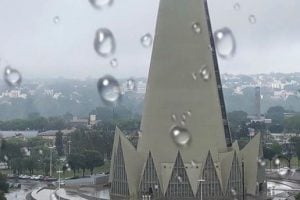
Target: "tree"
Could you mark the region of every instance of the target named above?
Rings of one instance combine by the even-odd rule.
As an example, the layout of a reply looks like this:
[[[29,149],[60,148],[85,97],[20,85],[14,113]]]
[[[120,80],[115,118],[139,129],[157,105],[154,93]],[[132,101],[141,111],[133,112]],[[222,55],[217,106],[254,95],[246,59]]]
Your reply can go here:
[[[9,188],[9,186],[6,181],[6,176],[1,173],[0,174],[0,200],[6,200],[4,192],[5,193],[7,193]]]
[[[80,154],[76,153],[71,153],[70,156],[69,154],[67,159],[69,164],[69,165],[73,171],[75,177],[76,173],[76,170],[79,170],[81,168],[82,164],[82,156]]]
[[[295,133],[300,133],[300,115],[298,115],[287,119],[284,121],[285,125],[285,127],[288,131],[297,132]]]
[[[294,149],[296,153],[298,161],[298,166],[299,168],[300,160],[300,137],[294,137],[290,139],[292,140],[291,141],[294,147]]]
[[[56,133],[55,144],[58,155],[61,156],[64,154],[63,138],[63,133],[60,131]]]
[[[299,193],[295,196],[295,200],[300,200],[300,193]]]
[[[86,168],[90,170],[91,176],[93,173],[94,168],[98,166],[102,166],[104,163],[103,157],[101,155],[98,151],[88,150],[87,149],[84,153],[85,162]]]
[[[272,168],[271,164],[273,159],[276,154],[276,151],[272,148],[264,147],[263,150],[264,158],[269,160],[270,165],[270,169],[272,169]]]
[[[284,118],[285,109],[283,107],[279,106],[274,106],[276,107],[270,107],[267,112],[266,115],[267,118],[272,119],[272,123],[275,124],[283,124]]]

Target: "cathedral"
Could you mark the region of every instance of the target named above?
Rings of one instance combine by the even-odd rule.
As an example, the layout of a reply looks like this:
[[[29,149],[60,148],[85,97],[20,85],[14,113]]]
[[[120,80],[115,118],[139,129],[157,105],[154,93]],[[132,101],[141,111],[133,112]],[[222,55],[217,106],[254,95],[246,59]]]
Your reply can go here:
[[[134,147],[122,132],[116,127],[113,148],[110,175],[111,190],[110,195],[112,199],[141,200],[139,199],[200,200],[265,199],[266,192],[265,167],[258,162],[263,158],[260,133],[252,138],[244,148],[240,149],[238,143],[232,141],[227,119],[217,59],[207,4],[206,0],[161,0],[157,20],[153,49],[146,93],[144,110],[140,130],[138,145]]]

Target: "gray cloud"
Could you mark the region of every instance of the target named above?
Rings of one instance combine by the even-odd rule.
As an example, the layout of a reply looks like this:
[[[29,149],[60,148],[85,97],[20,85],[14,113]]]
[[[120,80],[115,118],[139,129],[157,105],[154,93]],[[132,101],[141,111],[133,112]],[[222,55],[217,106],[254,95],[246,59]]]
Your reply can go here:
[[[152,48],[147,49],[143,48],[140,43],[141,36],[146,33],[154,33],[159,0],[116,0],[112,7],[101,10],[94,9],[87,0],[53,0],[49,1],[33,0],[22,1],[18,0],[0,0],[0,59],[4,60],[0,66],[2,69],[6,62],[17,68],[23,73],[24,77],[55,77],[60,76],[84,78],[88,76],[97,77],[108,73],[118,77],[141,76],[147,76]],[[300,2],[296,0],[254,0],[240,1],[241,8],[238,12],[233,9],[234,1],[209,0],[213,29],[215,30],[225,26],[230,28],[236,37],[237,45],[237,51],[234,57],[229,60],[219,59],[221,71],[233,73],[252,73],[278,71],[299,71],[300,56],[299,55],[300,43],[299,39],[300,31],[299,25],[300,15],[297,9],[300,8]],[[93,42],[96,30],[102,27],[111,29],[117,41],[117,52],[113,57],[106,59],[99,57],[93,49]],[[119,60],[119,66],[114,69],[109,66],[110,59],[115,57]],[[251,14],[256,15],[257,24],[250,24],[247,17]],[[56,24],[52,21],[55,16],[60,16],[60,22]]]

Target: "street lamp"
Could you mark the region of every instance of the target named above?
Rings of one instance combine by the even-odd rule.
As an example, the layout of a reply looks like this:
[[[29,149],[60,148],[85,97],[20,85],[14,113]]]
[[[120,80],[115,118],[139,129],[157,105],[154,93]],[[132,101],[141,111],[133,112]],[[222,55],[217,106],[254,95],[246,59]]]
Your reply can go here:
[[[52,152],[55,147],[54,145],[52,146],[47,147],[50,149],[50,177],[52,177]]]
[[[71,140],[68,140],[68,153],[70,156],[71,150]]]
[[[201,192],[200,200],[204,199],[203,198],[203,191],[202,186],[203,182],[207,181],[204,179],[200,179],[196,181],[200,183],[200,194]]]
[[[63,171],[59,170],[55,172],[57,172],[58,173],[59,177],[58,182],[59,180],[58,185],[58,192],[60,190],[61,184],[61,173],[63,173]],[[60,200],[60,195],[58,195],[59,197]]]

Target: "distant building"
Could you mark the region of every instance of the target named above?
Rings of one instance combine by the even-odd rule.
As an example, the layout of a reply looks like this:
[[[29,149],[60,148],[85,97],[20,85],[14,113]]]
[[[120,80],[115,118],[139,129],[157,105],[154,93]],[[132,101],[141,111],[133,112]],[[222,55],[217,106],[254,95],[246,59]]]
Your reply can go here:
[[[261,88],[259,87],[255,87],[255,114],[258,119],[262,118],[261,117]]]
[[[58,130],[49,130],[44,132],[38,133],[38,136],[43,138],[44,139],[51,140],[55,140],[56,134],[56,133],[60,131]],[[73,129],[71,129],[61,130],[62,134],[63,132],[63,137],[67,137],[68,135],[76,130],[74,127]]]
[[[80,127],[85,126],[86,128],[89,124],[89,120],[87,119],[81,119],[76,116],[74,116],[72,120],[71,119],[70,124],[74,127]]]
[[[0,138],[16,138],[14,137],[23,138],[29,138],[36,137],[38,135],[38,131],[0,131]]]

